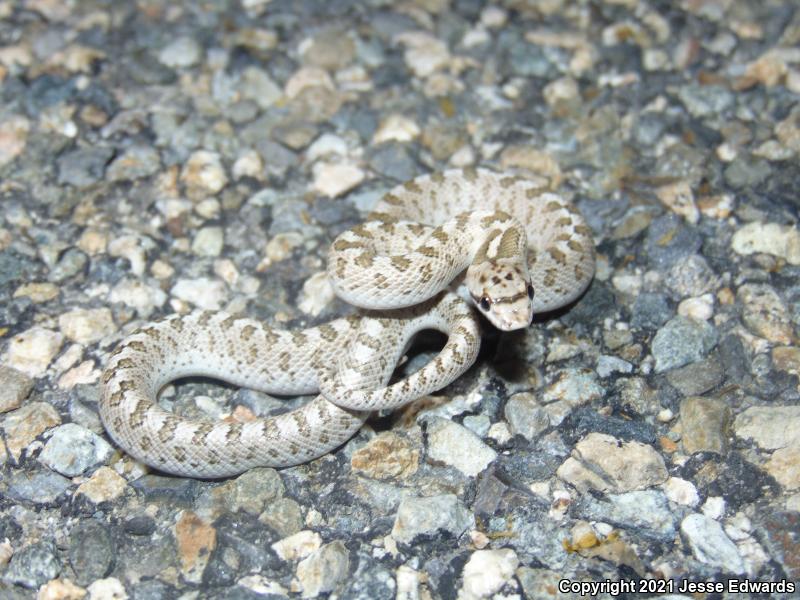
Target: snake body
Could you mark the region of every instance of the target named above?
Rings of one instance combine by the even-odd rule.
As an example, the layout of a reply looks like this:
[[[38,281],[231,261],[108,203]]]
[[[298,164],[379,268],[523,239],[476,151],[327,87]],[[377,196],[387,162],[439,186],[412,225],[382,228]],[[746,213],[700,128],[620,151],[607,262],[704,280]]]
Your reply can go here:
[[[595,272],[591,233],[577,209],[558,195],[544,191],[522,178],[483,169],[447,172],[419,177],[385,195],[365,222],[340,235],[330,248],[328,273],[336,293],[349,302],[372,311],[300,331],[277,330],[253,320],[209,311],[171,317],[140,329],[123,341],[113,354],[104,373],[100,415],[112,438],[135,458],[169,473],[200,477],[226,477],[256,466],[288,466],[311,460],[338,447],[359,429],[370,410],[396,407],[443,387],[462,374],[475,360],[480,342],[479,327],[472,308],[447,288],[463,282],[476,306],[494,324],[505,331],[529,325],[533,314],[558,308],[580,296]],[[322,393],[308,404],[286,414],[239,423],[184,419],[158,406],[157,395],[167,382],[186,376],[204,376],[275,394]],[[418,372],[390,386],[387,382],[414,335],[422,329],[438,329],[449,336],[442,352]]]
[[[319,390],[318,374],[335,367],[359,374],[354,386],[376,389],[397,390],[405,385],[403,381],[384,388],[413,335],[422,329],[438,329],[449,336],[438,357],[411,376],[414,397],[430,393],[451,382],[473,363],[480,345],[479,326],[472,310],[455,294],[445,293],[410,308],[338,319],[316,327],[291,331],[272,328],[258,321],[217,312],[197,312],[184,316],[172,316],[144,327],[129,336],[114,352],[103,375],[104,391],[100,404],[100,415],[109,434],[130,455],[165,472],[192,477],[213,478],[233,475],[257,466],[281,467],[299,464],[328,453],[349,439],[361,426],[368,413],[340,408],[320,395],[302,407],[283,414],[242,423],[186,419],[162,408],[156,402],[158,392],[167,382],[187,376],[203,376],[226,381],[235,385],[275,394],[310,394]]]

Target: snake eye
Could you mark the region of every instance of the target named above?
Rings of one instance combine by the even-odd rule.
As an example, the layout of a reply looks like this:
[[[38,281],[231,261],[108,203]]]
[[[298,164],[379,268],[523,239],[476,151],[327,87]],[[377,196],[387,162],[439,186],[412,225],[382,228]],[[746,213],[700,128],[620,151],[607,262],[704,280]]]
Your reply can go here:
[[[491,304],[490,299],[486,296],[482,296],[479,302],[480,308],[484,311],[488,311],[490,308]]]
[[[529,283],[527,287],[527,295],[529,299],[533,299],[534,295],[534,290],[533,286]]]

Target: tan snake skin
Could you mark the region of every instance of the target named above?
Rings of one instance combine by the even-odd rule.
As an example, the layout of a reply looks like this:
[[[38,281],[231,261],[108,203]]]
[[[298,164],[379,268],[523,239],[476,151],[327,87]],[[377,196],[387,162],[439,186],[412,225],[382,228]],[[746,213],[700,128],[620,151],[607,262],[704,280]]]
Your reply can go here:
[[[586,288],[594,273],[594,247],[589,228],[573,205],[519,177],[481,169],[447,172],[420,177],[388,193],[365,222],[336,238],[329,255],[329,275],[339,296],[360,307],[382,310],[300,331],[276,330],[250,319],[208,312],[172,317],[147,326],[128,337],[113,354],[103,376],[104,388],[99,415],[113,439],[134,457],[161,470],[175,474],[199,477],[227,477],[256,466],[287,466],[305,462],[337,448],[359,429],[370,410],[394,408],[447,385],[469,368],[475,359],[481,339],[474,312],[459,298],[445,289],[463,281],[476,306],[492,323],[505,331],[528,326],[534,313],[556,309],[576,299]],[[218,378],[239,386],[280,394],[323,393],[306,406],[279,416],[241,423],[188,420],[163,409],[155,402],[159,391],[168,381],[192,375]],[[438,356],[418,372],[388,387],[387,382],[414,335],[422,329],[438,329],[448,335],[448,342]]]
[[[129,336],[114,352],[103,376],[104,390],[100,405],[100,417],[115,442],[134,457],[165,472],[192,477],[213,478],[233,475],[257,466],[282,467],[302,463],[325,454],[347,441],[361,426],[368,413],[342,409],[319,396],[299,409],[280,415],[242,423],[233,423],[186,419],[160,407],[155,400],[160,389],[168,382],[186,376],[205,376],[273,394],[308,394],[318,391],[317,373],[333,367],[360,373],[355,385],[375,389],[384,387],[414,334],[423,329],[438,329],[449,336],[439,356],[413,375],[414,394],[425,395],[451,382],[473,364],[480,345],[479,325],[473,312],[459,297],[447,292],[412,308],[331,321],[318,327],[294,331],[273,329],[255,320],[206,311],[172,317],[146,326]],[[402,380],[386,390],[403,389]]]

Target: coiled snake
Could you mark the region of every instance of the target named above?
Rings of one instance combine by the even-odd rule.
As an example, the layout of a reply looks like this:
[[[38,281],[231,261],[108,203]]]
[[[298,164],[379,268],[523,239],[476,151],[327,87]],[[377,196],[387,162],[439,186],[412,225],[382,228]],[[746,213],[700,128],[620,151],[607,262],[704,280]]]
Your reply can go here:
[[[305,462],[333,450],[357,432],[370,410],[398,407],[450,383],[473,364],[480,344],[480,330],[473,310],[449,289],[462,282],[479,311],[501,330],[527,327],[535,313],[552,310],[573,301],[585,290],[594,273],[594,249],[590,231],[576,208],[554,193],[545,192],[523,178],[482,169],[439,173],[417,178],[387,193],[364,222],[335,239],[328,257],[328,274],[338,296],[369,311],[300,331],[280,331],[253,320],[220,313],[198,312],[149,324],[126,338],[114,352],[104,372],[100,416],[111,437],[135,458],[169,473],[199,477],[226,477],[256,466],[286,466]],[[158,391],[169,381],[190,375],[216,378],[244,387],[280,394],[322,393],[307,405],[283,415],[241,423],[189,420],[162,409],[156,402]],[[449,337],[440,354],[412,376],[387,387],[391,375],[414,335],[422,329],[438,329]]]

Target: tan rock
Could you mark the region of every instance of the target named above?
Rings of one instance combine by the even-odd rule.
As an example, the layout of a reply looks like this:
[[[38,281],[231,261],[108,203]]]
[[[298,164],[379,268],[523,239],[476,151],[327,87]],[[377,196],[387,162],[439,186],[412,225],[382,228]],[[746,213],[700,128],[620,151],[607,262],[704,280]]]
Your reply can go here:
[[[539,175],[547,180],[547,187],[554,189],[558,187],[564,178],[557,160],[546,152],[530,146],[509,146],[502,153],[500,157],[501,166],[505,169],[517,167],[527,170],[534,174]]]
[[[81,600],[86,596],[87,590],[78,586],[68,579],[53,579],[39,588],[36,596],[36,600]]]
[[[115,332],[116,328],[111,311],[107,308],[99,308],[97,309],[76,309],[63,314],[59,318],[59,327],[67,338],[78,343],[86,345],[94,343]]]
[[[6,364],[33,377],[39,377],[43,376],[51,362],[61,348],[63,341],[63,337],[60,333],[40,327],[35,326],[15,336],[10,340],[6,357]]]
[[[776,479],[781,486],[788,490],[796,490],[800,489],[800,442],[794,445],[776,450],[765,466],[766,470]]]
[[[187,510],[181,513],[175,526],[175,532],[182,574],[187,581],[197,583],[201,581],[203,572],[216,545],[216,528],[202,520],[197,514]]]
[[[9,163],[22,153],[26,147],[28,134],[30,127],[30,123],[25,117],[18,115],[13,115],[0,122],[0,167]]]
[[[695,396],[687,398],[681,403],[680,414],[682,433],[682,444],[685,452],[689,454],[700,452],[710,452],[725,453],[731,416],[727,404],[719,399]]]
[[[23,297],[28,297],[33,303],[43,303],[58,297],[59,293],[59,288],[54,284],[47,282],[35,283],[27,283],[20,286],[14,291],[14,298]]]
[[[297,567],[296,574],[302,590],[302,597],[307,598],[315,598],[321,594],[335,590],[338,584],[347,577],[349,569],[349,553],[342,540],[337,540],[320,548],[299,563]]]
[[[742,318],[746,326],[751,332],[772,342],[787,345],[794,341],[794,335],[793,326],[786,305],[778,294],[771,286],[764,284],[748,284],[741,285],[737,291],[737,297],[744,306]]]
[[[82,494],[94,504],[100,504],[101,502],[112,501],[121,496],[124,492],[127,486],[127,481],[112,469],[103,465],[93,473],[90,479],[81,484],[76,490],[76,494]]]
[[[354,453],[351,459],[351,466],[354,472],[363,474],[374,479],[387,479],[400,480],[408,478],[418,470],[419,462],[419,450],[405,438],[393,432],[383,432]]]
[[[651,446],[635,441],[623,442],[609,435],[598,433],[591,433],[577,444],[571,456],[559,467],[557,474],[561,479],[570,483],[582,491],[590,489],[619,493],[642,489],[663,483],[669,478],[663,459]]]
[[[689,182],[685,180],[684,180],[658,187],[655,191],[656,195],[662,203],[675,213],[685,218],[687,222],[695,224],[699,221],[699,210],[695,202],[694,195]]]
[[[41,434],[46,430],[61,424],[61,419],[56,409],[48,403],[42,402],[33,402],[7,414],[2,423],[2,428],[5,433],[5,439],[7,448],[15,460],[19,459],[23,450]]]

